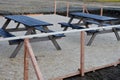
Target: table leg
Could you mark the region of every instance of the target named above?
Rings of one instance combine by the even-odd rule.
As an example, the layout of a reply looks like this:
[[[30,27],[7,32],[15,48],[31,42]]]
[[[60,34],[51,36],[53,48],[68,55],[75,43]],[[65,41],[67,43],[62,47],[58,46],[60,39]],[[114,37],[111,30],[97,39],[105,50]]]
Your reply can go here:
[[[66,27],[62,30],[65,31],[69,28],[67,27]]]
[[[12,58],[16,57],[16,56],[24,43],[23,41],[19,43],[11,55],[10,58]],[[34,29],[29,28],[25,35],[31,34],[31,31]]]
[[[98,33],[93,33],[93,34],[88,43],[87,42],[87,46],[90,46],[92,43],[97,34]]]
[[[118,41],[120,40],[120,37],[116,29],[114,28],[113,27],[113,31]]]
[[[48,36],[48,37],[52,42],[56,48],[57,50],[61,50],[61,48],[54,37],[52,36]],[[45,26],[42,28],[44,28],[47,33],[49,29]]]
[[[33,29],[31,34],[36,34],[36,30],[34,29]]]
[[[7,19],[2,28],[2,29],[6,29],[6,27],[7,27],[11,20],[9,19]]]
[[[74,17],[72,16],[69,21],[68,23],[70,24],[72,21]]]
[[[20,25],[20,23],[18,23],[16,27],[17,30]]]
[[[70,24],[72,22],[73,18],[73,15],[68,22]],[[62,30],[65,31],[69,28],[67,27],[66,27]]]
[[[52,42],[56,48],[57,50],[61,50],[61,48],[54,37],[50,36],[48,36],[49,38]]]
[[[15,58],[22,46],[24,42],[20,42],[15,49],[11,55],[10,58]]]

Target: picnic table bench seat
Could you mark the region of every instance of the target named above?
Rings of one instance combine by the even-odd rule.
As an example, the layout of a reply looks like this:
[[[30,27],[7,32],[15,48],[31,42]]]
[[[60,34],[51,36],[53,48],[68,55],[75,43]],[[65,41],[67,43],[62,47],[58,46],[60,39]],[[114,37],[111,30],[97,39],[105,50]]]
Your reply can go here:
[[[14,37],[16,36],[12,34],[3,29],[0,29],[0,36],[5,37],[3,38]],[[22,41],[24,40],[22,39],[18,39],[16,40],[9,40],[9,44],[11,45],[14,44],[18,43],[17,44],[21,42]]]
[[[86,29],[83,27],[78,26],[80,25],[66,23],[64,22],[58,24],[62,25],[60,26],[62,27],[71,27],[73,29]],[[90,31],[86,31],[88,35],[89,35],[100,31],[97,30],[88,30]]]
[[[102,25],[98,22],[94,20],[85,20],[85,23],[88,24],[94,24],[104,26],[110,26],[110,24],[104,23]]]
[[[44,27],[38,26],[34,27],[35,29],[45,33],[55,32],[55,31],[48,29],[50,30],[46,31],[42,28]],[[63,34],[56,34],[54,35],[53,36],[53,37],[58,38],[65,37],[65,35]]]

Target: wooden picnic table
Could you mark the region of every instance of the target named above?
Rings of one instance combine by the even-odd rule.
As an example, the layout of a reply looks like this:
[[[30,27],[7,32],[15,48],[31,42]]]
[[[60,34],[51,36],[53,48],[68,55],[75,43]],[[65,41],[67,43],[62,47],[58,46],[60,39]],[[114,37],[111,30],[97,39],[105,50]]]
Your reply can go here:
[[[110,25],[114,25],[116,23],[114,22],[120,19],[111,17],[103,16],[92,14],[85,13],[79,12],[74,12],[70,13],[70,21],[69,19],[68,23],[64,23],[64,22],[58,24],[61,24],[61,27],[64,27],[64,30],[67,30],[69,26],[70,27],[73,29],[79,29],[90,28],[91,26],[89,25],[94,24],[99,26],[96,27],[106,26],[106,27]],[[93,30],[87,31],[88,34],[92,34],[92,36],[89,41],[87,45],[91,45],[91,44],[93,41],[96,35],[99,34],[111,32],[115,32],[114,33],[118,41],[120,40],[120,37],[117,30],[115,29],[117,28],[113,28],[110,30],[103,30],[105,29],[101,30]],[[76,19],[76,17],[79,21],[75,23],[72,23],[73,19]],[[86,27],[83,27],[84,26]]]
[[[32,18],[27,16],[21,15],[7,15],[9,16],[4,16],[6,20],[6,21],[3,26],[1,30],[0,28],[0,35],[3,37],[11,37],[16,36],[10,33],[11,32],[26,31],[25,35],[37,34],[36,30],[41,31],[39,32],[44,33],[55,32],[51,30],[47,27],[52,25],[53,25],[53,24],[43,21]],[[64,37],[64,34],[57,34],[59,35],[54,35],[46,37],[41,38],[43,39],[39,38],[35,38],[30,40],[33,41],[39,41],[43,40],[41,41],[47,40],[51,40],[54,45],[55,46],[57,50],[61,50],[61,48],[57,42],[56,39],[63,37]],[[11,44],[17,43],[17,46],[14,51],[10,57],[11,58],[15,57],[22,46],[23,44],[23,40],[21,39],[17,40],[12,40],[8,42]],[[8,26],[11,21],[15,21],[13,22],[17,23],[16,27],[12,28],[9,28]],[[22,24],[26,27],[23,28],[20,28],[20,24]]]

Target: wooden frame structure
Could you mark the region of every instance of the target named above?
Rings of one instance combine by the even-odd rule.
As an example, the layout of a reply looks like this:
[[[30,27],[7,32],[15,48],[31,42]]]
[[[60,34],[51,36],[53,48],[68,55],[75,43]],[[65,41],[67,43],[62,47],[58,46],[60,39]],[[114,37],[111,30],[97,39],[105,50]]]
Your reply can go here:
[[[85,62],[85,58],[84,54],[85,56],[84,49],[85,51],[84,46],[84,39],[85,41],[84,36],[84,31],[81,31],[80,38],[81,39],[80,42],[80,69],[77,69],[79,70],[72,73],[62,76],[60,76],[56,78],[50,79],[53,80],[63,80],[63,79],[71,77],[77,75],[84,76],[85,74],[86,73],[92,71],[93,71],[104,68],[112,66],[118,66],[116,65],[120,64],[120,58],[118,61],[108,64],[96,67],[91,68],[89,69],[85,69],[85,64],[84,66]]]
[[[91,71],[95,71],[95,70],[111,66],[115,65],[114,66],[116,66],[118,64],[120,64],[120,59],[116,62],[110,64],[104,65],[97,67],[92,68],[87,70],[85,69],[84,68],[84,31],[92,30],[101,29],[111,28],[115,27],[119,27],[120,25],[112,25],[108,27],[106,27],[92,28],[88,29],[76,30],[63,31],[48,33],[37,34],[29,35],[20,36],[14,37],[4,38],[0,39],[0,41],[16,40],[17,39],[25,39],[24,42],[24,80],[28,80],[28,72],[29,62],[28,62],[30,57],[31,60],[38,80],[44,80],[40,70],[39,68],[36,60],[31,46],[29,42],[29,39],[27,38],[39,37],[43,37],[57,34],[66,33],[81,32],[81,37],[80,46],[81,44],[80,48],[81,46],[80,57],[81,58],[80,63],[81,69],[79,69],[75,72],[64,76],[62,76],[51,80],[63,80],[63,79],[71,76],[78,75],[84,76],[85,73]]]
[[[31,59],[33,66],[33,67],[35,71],[36,77],[37,75],[37,80],[44,80],[38,65],[34,54],[31,46],[29,42],[29,39],[25,39],[24,42],[24,80],[28,80],[28,72],[29,68],[28,70],[29,66],[29,57]]]

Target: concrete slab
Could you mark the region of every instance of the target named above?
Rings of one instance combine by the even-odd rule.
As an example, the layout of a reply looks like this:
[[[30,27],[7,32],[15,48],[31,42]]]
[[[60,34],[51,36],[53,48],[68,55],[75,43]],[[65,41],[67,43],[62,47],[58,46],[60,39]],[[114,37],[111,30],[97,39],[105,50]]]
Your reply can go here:
[[[80,55],[79,57],[80,51],[80,33],[69,33],[71,34],[66,34],[66,37],[61,39],[57,40],[60,45],[62,49],[63,50],[57,51],[53,45],[50,41],[46,41],[42,42],[31,43],[34,52],[38,59],[38,63],[43,75],[45,79],[46,80],[60,76],[76,71],[79,67],[79,61]],[[94,67],[111,63],[117,61],[120,57],[120,53],[119,55],[120,49],[120,42],[116,40],[116,38],[113,33],[108,33],[106,34],[101,34],[96,37],[92,45],[90,46],[86,46],[85,44],[85,68],[88,69],[92,67]],[[13,46],[8,45],[8,42],[4,41],[6,42],[0,42],[0,80],[22,80],[23,78],[23,54],[24,52],[23,47],[20,51],[16,58],[12,59],[8,58],[11,54],[15,47],[15,45]],[[54,30],[58,31],[62,30],[62,29],[59,24],[56,23],[61,22],[66,22],[70,19],[67,17],[65,17],[57,15],[52,15],[30,15],[30,17],[31,17],[52,23],[55,25],[53,26],[48,27]],[[31,63],[29,69],[30,74],[29,76],[29,80],[36,80],[36,77],[32,68]],[[2,17],[0,17],[0,24],[3,25],[3,24],[5,21],[6,20]],[[90,37],[90,36],[85,35],[85,43],[86,45],[88,41]],[[10,22],[12,23],[8,26],[10,27],[14,27],[16,24],[13,23],[15,22]],[[24,33],[22,32],[18,32],[20,33],[16,33],[16,35],[21,35]],[[22,27],[23,27],[23,25],[19,25]],[[77,21],[76,19],[75,21]]]

